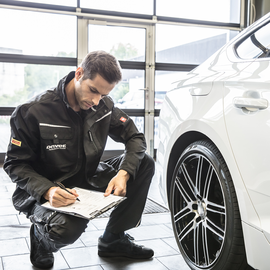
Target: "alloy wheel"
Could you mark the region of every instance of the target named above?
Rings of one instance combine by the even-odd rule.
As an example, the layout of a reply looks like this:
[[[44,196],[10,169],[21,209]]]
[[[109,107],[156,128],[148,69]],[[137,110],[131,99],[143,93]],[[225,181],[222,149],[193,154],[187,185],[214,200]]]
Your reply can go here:
[[[226,208],[224,195],[220,177],[211,159],[202,153],[194,151],[190,151],[179,160],[175,170],[171,192],[171,213],[175,233],[179,247],[186,260],[190,260],[190,264],[200,269],[210,268],[218,259],[222,251],[226,233]]]

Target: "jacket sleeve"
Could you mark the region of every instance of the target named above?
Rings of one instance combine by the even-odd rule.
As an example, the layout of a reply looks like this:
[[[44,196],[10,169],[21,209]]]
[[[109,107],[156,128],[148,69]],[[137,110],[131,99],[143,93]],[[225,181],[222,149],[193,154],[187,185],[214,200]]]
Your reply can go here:
[[[114,141],[121,142],[125,144],[125,148],[124,157],[120,166],[120,169],[126,170],[134,179],[139,168],[141,161],[144,157],[146,149],[146,141],[143,133],[139,132],[133,121],[130,117],[117,107],[113,107],[112,112],[111,124],[110,126],[109,135]]]
[[[40,145],[39,132],[38,124],[34,116],[30,114],[26,106],[19,106],[14,112],[11,117],[10,123],[11,129],[11,138],[8,146],[7,153],[4,163],[4,169],[11,179],[20,189],[24,190],[37,201],[41,203],[42,196],[50,187],[55,186],[52,182],[38,173],[34,168],[38,168],[38,163],[39,157],[38,157]]]

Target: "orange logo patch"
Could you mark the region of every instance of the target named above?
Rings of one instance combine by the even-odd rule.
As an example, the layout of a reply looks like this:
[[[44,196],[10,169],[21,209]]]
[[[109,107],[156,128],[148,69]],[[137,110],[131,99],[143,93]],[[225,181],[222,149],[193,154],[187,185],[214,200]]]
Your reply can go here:
[[[121,121],[124,123],[124,121],[125,123],[127,119],[123,117],[121,117],[120,120]]]
[[[11,143],[17,146],[21,147],[21,141],[16,140],[13,138],[12,137]]]

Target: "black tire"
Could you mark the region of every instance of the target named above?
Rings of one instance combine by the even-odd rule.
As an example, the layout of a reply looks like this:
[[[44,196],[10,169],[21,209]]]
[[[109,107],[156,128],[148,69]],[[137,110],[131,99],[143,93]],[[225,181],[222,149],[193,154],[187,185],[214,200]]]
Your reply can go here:
[[[191,269],[196,270],[200,269],[215,270],[242,270],[252,269],[247,265],[243,237],[240,215],[234,186],[227,166],[222,156],[214,144],[207,140],[201,140],[193,143],[186,148],[179,159],[174,171],[171,185],[170,196],[170,203],[172,223],[175,237],[181,253],[183,257]]]

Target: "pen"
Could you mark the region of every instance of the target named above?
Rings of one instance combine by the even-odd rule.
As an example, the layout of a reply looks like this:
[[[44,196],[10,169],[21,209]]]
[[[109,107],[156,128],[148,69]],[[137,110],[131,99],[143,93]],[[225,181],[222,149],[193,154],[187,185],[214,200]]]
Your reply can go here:
[[[61,183],[55,182],[56,185],[67,192],[72,195],[75,195],[73,194],[65,188],[63,184]],[[80,199],[78,198],[75,199],[78,201],[80,201]]]

